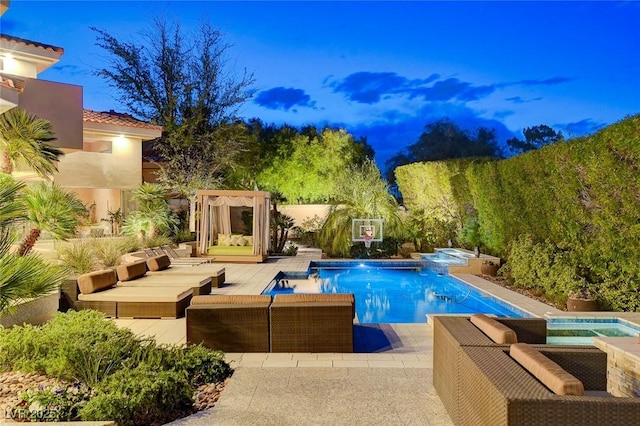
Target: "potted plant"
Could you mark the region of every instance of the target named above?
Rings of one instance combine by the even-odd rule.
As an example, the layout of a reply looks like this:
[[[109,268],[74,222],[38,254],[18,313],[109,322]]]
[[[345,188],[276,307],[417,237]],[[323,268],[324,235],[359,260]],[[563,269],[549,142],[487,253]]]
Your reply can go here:
[[[481,272],[483,275],[492,276],[496,276],[499,265],[495,262],[491,260],[484,260],[482,263],[481,268]]]
[[[567,302],[567,311],[598,311],[599,306],[594,294],[586,288],[578,288],[580,289],[573,290],[569,292]]]

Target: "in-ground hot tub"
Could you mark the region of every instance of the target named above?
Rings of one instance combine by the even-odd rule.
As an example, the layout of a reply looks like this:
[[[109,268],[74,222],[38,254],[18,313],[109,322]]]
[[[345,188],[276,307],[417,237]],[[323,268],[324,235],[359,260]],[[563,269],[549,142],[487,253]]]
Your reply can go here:
[[[502,263],[500,258],[480,253],[479,257],[473,252],[468,250],[456,248],[435,248],[434,253],[424,254],[420,254],[420,259],[427,264],[429,268],[437,270],[444,273],[459,273],[482,274],[482,264],[488,260],[499,266]]]
[[[570,345],[593,345],[593,337],[627,337],[638,336],[640,333],[640,326],[618,318],[597,318],[557,317],[557,318],[547,318],[547,344]]]

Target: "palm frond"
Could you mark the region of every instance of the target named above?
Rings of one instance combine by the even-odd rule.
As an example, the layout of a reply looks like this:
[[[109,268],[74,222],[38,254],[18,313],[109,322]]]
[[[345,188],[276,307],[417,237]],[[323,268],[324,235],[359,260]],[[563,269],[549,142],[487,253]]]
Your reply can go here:
[[[41,296],[57,289],[68,274],[66,268],[57,265],[53,265],[36,256],[27,256],[23,257],[4,252],[4,254],[0,253],[0,316],[10,312],[10,308],[14,302],[27,299]]]

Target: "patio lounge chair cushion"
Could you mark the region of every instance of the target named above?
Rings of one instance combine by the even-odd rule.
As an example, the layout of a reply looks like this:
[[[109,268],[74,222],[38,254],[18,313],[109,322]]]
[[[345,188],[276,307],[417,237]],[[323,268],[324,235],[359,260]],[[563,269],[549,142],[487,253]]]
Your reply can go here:
[[[200,305],[223,304],[254,304],[265,303],[269,304],[271,301],[271,296],[267,295],[202,295],[198,296],[194,296],[191,301],[191,305]]]
[[[117,273],[119,281],[128,281],[136,279],[141,277],[145,275],[147,271],[147,265],[145,260],[141,260],[117,266]]]
[[[280,303],[298,303],[321,302],[325,303],[328,302],[342,302],[351,303],[353,306],[352,318],[355,318],[355,298],[353,294],[349,293],[326,294],[322,293],[314,294],[295,293],[293,294],[283,294],[277,295],[277,301]]]
[[[160,271],[168,268],[171,264],[170,258],[166,255],[155,256],[151,257],[146,260],[147,269],[150,271]]]
[[[470,321],[479,329],[496,343],[501,344],[510,344],[517,343],[517,336],[515,332],[505,325],[483,314],[475,314],[470,317]]]
[[[79,289],[82,294],[89,294],[110,288],[112,288],[117,282],[116,272],[112,269],[106,269],[92,272],[80,275],[77,280]]]
[[[571,395],[580,396],[584,395],[584,387],[582,382],[550,359],[545,356],[536,349],[525,343],[518,343],[511,345],[509,355],[530,373],[557,395]]]

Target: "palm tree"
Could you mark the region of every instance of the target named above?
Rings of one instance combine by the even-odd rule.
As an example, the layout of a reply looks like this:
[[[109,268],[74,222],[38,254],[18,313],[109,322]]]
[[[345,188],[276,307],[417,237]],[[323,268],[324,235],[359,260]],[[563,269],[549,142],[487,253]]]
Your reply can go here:
[[[0,161],[0,173],[12,174],[16,166],[21,163],[25,163],[31,166],[40,177],[48,177],[58,170],[56,163],[64,153],[49,142],[55,140],[53,129],[50,122],[31,115],[25,110],[18,108],[14,108],[0,115]]]
[[[21,257],[9,251],[16,237],[12,231],[12,226],[24,217],[24,209],[21,201],[20,194],[24,187],[24,183],[16,182],[9,176],[0,176],[0,316],[10,312],[15,301],[36,297],[47,294],[58,287],[67,275],[65,268],[49,264],[45,261],[35,256]]]
[[[166,234],[176,226],[176,220],[172,215],[166,197],[165,189],[159,185],[147,183],[143,183],[133,191],[131,199],[138,203],[138,210],[131,212],[125,221],[122,231],[128,235],[138,236],[142,240],[145,238],[153,238],[162,233]]]
[[[372,160],[367,160],[361,166],[353,165],[337,181],[337,193],[340,197],[337,204],[332,207],[323,226],[320,231],[319,238],[320,244],[329,254],[347,257],[350,253],[352,220],[359,218],[380,218],[384,220],[385,226],[384,230],[387,236],[398,236],[401,228],[401,221],[396,200],[389,192],[387,182],[382,179],[380,171]]]
[[[18,250],[18,255],[24,256],[30,252],[38,239],[42,230],[49,232],[54,239],[66,239],[74,235],[81,216],[86,215],[86,210],[84,206],[74,193],[65,191],[57,183],[42,182],[25,187],[22,197],[26,213],[26,219],[33,227],[23,239]]]

